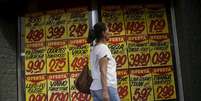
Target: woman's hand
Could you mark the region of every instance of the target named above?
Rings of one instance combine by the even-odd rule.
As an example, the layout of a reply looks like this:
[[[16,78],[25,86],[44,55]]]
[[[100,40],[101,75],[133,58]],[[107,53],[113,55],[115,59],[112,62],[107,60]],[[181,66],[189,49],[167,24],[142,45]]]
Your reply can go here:
[[[109,95],[107,90],[103,90],[103,101],[109,101]]]

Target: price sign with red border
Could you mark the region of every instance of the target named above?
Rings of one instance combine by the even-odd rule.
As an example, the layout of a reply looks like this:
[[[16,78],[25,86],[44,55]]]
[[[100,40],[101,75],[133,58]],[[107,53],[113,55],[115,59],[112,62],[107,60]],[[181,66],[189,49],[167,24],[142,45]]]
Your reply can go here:
[[[130,90],[129,79],[129,75],[128,70],[124,69],[126,70],[118,70],[117,73],[117,77],[118,81],[117,79],[118,83],[118,93],[121,100],[122,101],[131,101],[130,94],[131,93]]]
[[[102,22],[103,20],[104,24],[105,22],[108,29],[109,33],[110,31],[109,35],[111,36],[114,36],[125,35],[125,29],[124,25],[123,12],[120,6],[103,6],[101,10]]]
[[[67,47],[66,43],[68,42],[65,41],[54,41],[50,42],[47,42],[47,55],[46,53],[47,57],[46,55],[47,59],[47,73],[61,73],[66,72],[64,73],[68,72],[68,61],[67,54],[68,56],[67,51]]]
[[[146,23],[145,8],[143,6],[139,5],[134,5],[136,6],[125,6],[123,10],[124,10],[124,16],[125,22],[126,34],[129,35],[136,35],[143,34],[147,34],[147,30]]]
[[[48,11],[46,17],[45,21],[46,27],[46,40],[48,41],[57,40],[61,40],[66,38],[67,37],[66,33],[67,35],[66,24],[67,20],[64,10],[55,10],[51,11]]]
[[[149,41],[150,49],[151,61],[151,65],[154,66],[159,66],[172,65],[172,56],[169,36],[168,34],[151,34],[153,35],[149,35]]]
[[[71,72],[70,75],[70,101],[92,101],[92,97],[90,95],[83,93],[79,92],[75,87],[74,82],[75,80],[78,76],[80,72]]]
[[[70,98],[69,93],[69,75],[65,73],[66,74],[58,74],[48,75],[48,101],[69,101],[69,96]]]
[[[155,100],[160,101],[158,100],[162,101],[170,99],[176,99],[176,94],[175,85],[174,78],[174,74],[172,70],[172,67],[171,66],[169,67],[153,68],[153,74],[152,72],[153,78],[154,92],[155,96]]]
[[[25,93],[26,97],[26,101],[47,101],[47,97],[46,90],[47,84],[45,75],[33,75],[31,76],[26,76],[25,79],[25,83],[26,95]]]
[[[145,18],[147,18],[148,34],[164,34],[169,33],[168,26],[167,16],[165,6],[161,5],[146,5],[146,9],[147,15],[146,13],[147,17]]]
[[[153,90],[152,81],[152,77],[150,69],[132,69],[134,70],[130,70],[130,83],[132,95],[131,98],[132,96],[132,101],[153,101],[154,99]]]
[[[43,43],[34,43],[30,44],[25,44],[25,75],[38,74],[42,74],[46,73],[46,69],[45,54],[45,44]]]
[[[86,39],[72,39],[68,41],[69,57],[69,62],[70,72],[72,72],[81,71],[84,67],[89,66],[90,49],[90,45],[88,44],[87,43]]]
[[[150,56],[148,43],[148,39],[147,35],[139,35],[135,36],[129,36],[127,41],[128,53],[128,62],[129,68],[137,68],[150,66]]]
[[[127,46],[125,40],[125,36],[119,36],[117,37],[111,37],[109,38],[109,42],[108,46],[111,51],[112,54],[116,61],[117,65],[117,69],[121,69],[126,68],[128,67],[127,60],[127,49],[126,51]]]
[[[80,8],[74,8],[68,9],[67,13],[66,15],[68,20],[67,20],[68,22],[67,27],[68,33],[68,37],[71,38],[86,38],[88,35],[89,30],[88,15],[89,17],[88,11],[86,7],[82,7]]]
[[[40,42],[44,42],[45,40],[45,30],[44,21],[45,17],[44,17],[43,13],[37,13],[30,15],[26,15],[24,18],[24,24],[25,28],[24,26],[25,43]]]

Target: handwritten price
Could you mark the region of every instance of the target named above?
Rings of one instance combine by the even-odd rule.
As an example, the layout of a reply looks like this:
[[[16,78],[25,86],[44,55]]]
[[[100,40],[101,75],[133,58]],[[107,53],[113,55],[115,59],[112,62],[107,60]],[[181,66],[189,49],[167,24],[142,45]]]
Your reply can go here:
[[[154,19],[156,20],[151,20],[150,27],[150,31],[148,32],[162,32],[165,27],[165,20],[163,19]]]
[[[28,70],[27,68],[26,72],[34,73],[37,73],[42,71],[45,65],[45,61],[43,60],[37,60],[35,61],[29,61],[27,65]]]
[[[167,85],[163,86],[158,86],[157,91],[158,95],[156,96],[159,98],[170,98],[174,93],[174,86],[172,85]]]
[[[35,30],[31,29],[26,38],[29,40],[27,41],[40,41],[43,37],[44,36],[43,29],[37,29]]]
[[[66,62],[66,58],[60,58],[56,59],[51,59],[49,63],[50,71],[50,72],[63,71],[64,66],[65,68]]]
[[[45,94],[39,94],[35,95],[33,94],[29,97],[29,101],[46,101],[46,99],[47,99]]]
[[[130,58],[129,61],[129,65],[132,66],[146,66],[148,63],[150,59],[150,54],[149,53],[145,54],[144,53],[140,54],[137,54],[133,55],[135,54],[130,54],[129,57]]]
[[[123,31],[123,25],[120,21],[120,23],[115,23],[117,22],[113,23],[108,23],[107,26],[109,30],[109,32],[112,32],[118,34]]]
[[[121,99],[127,96],[125,95],[128,95],[128,86],[119,86],[118,89],[118,93]]]
[[[49,33],[48,34],[47,38],[49,39],[53,38],[54,39],[61,38],[62,36],[63,34],[64,36],[65,28],[62,26],[58,27],[50,27],[48,30]]]
[[[77,37],[79,37],[83,36],[86,32],[88,28],[88,25],[86,24],[80,24],[76,25],[74,24],[70,26],[69,29],[70,33],[70,37],[75,37],[77,34]]]
[[[72,63],[71,64],[72,68],[73,66],[73,70],[80,69],[81,69],[88,65],[88,57],[75,57]]]
[[[159,52],[161,53],[155,52],[153,55],[152,59],[152,63],[155,64],[162,64],[160,65],[164,64],[168,64],[167,63],[170,59],[170,52]]]
[[[119,67],[123,66],[126,62],[126,55],[122,55],[121,57],[121,55],[117,55],[115,58],[115,59],[117,63],[117,67]]]
[[[139,88],[135,89],[135,90],[133,98],[134,101],[147,101],[148,97],[149,96],[151,92],[151,88],[144,88],[142,89]]]
[[[135,34],[139,34],[143,32],[145,28],[145,26],[144,22],[139,22],[135,21],[137,22],[128,22],[127,25],[127,30],[130,31],[130,34],[135,33]]]
[[[91,96],[83,93],[77,92],[73,92],[71,96],[72,96],[72,100],[70,101],[90,101],[91,100]]]
[[[32,16],[30,17],[29,17],[28,21],[31,23],[39,23],[41,20],[40,16]]]
[[[49,101],[68,101],[68,93],[57,92],[53,92],[51,96]]]

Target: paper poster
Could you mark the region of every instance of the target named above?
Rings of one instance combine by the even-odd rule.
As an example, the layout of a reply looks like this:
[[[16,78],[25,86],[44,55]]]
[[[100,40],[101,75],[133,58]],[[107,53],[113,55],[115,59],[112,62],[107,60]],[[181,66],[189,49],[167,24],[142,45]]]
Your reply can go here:
[[[54,74],[48,75],[48,101],[69,101],[69,83],[70,85],[69,80],[69,75],[66,73],[62,74]]]
[[[112,54],[114,59],[115,59],[117,64],[115,65],[117,65],[117,69],[121,69],[126,68],[128,67],[127,60],[127,51],[126,49],[127,47],[125,39],[125,36],[120,36],[118,37],[111,37],[109,38],[109,42],[108,46]]]
[[[132,96],[130,97],[132,97],[132,101],[154,101],[153,89],[152,82],[152,77],[150,69],[132,69],[134,70],[130,70],[130,80],[131,92]]]
[[[47,44],[47,54],[46,52],[47,60],[47,73],[61,73],[66,72],[64,73],[68,72],[68,61],[67,54],[68,56],[67,51],[68,51],[67,49],[67,45],[66,43],[68,42],[64,41],[53,41],[45,43]]]
[[[87,66],[89,66],[90,49],[90,45],[88,44],[87,43],[86,39],[73,39],[68,41],[69,57],[69,64],[70,72],[73,72],[80,71]]]
[[[46,73],[46,68],[45,53],[46,52],[45,48],[45,44],[41,42],[42,43],[35,43],[29,44],[25,44],[25,75],[39,74],[43,74]]]
[[[42,13],[34,13],[36,14],[26,15],[24,18],[24,31],[25,39],[25,43],[40,42],[44,42],[45,40],[45,32],[44,21],[45,17],[44,19],[44,14]]]
[[[124,19],[123,18],[123,11],[120,6],[104,6],[101,8],[101,12],[102,22],[104,22],[105,23],[108,29],[109,34],[110,36],[114,36],[125,35]]]
[[[135,5],[131,6],[126,6],[123,8],[124,12],[125,27],[126,29],[126,35],[136,35],[147,34],[146,18],[145,13],[146,15],[145,10],[145,8],[143,6],[139,5]]]
[[[45,75],[34,75],[30,76],[25,76],[25,83],[26,95],[25,93],[26,97],[26,101],[47,101],[46,87],[47,87],[46,79]]]
[[[121,100],[122,101],[131,101],[131,99],[130,92],[131,94],[130,90],[129,79],[129,74],[127,69],[123,69],[125,70],[118,70],[117,73],[117,77],[118,81],[117,79],[118,83],[118,93]]]
[[[154,92],[155,96],[155,100],[160,101],[162,101],[170,99],[176,99],[176,91],[175,87],[174,74],[172,70],[173,69],[170,65],[169,67],[153,68],[153,74],[152,72],[153,78]]]
[[[149,50],[148,39],[147,35],[138,35],[134,36],[128,36],[127,44],[128,50],[128,62],[129,68],[137,68],[150,66],[150,55]]]
[[[79,92],[75,87],[74,82],[75,80],[78,76],[80,72],[71,72],[70,75],[70,101],[92,101],[92,97],[90,95],[83,93]]]
[[[148,34],[164,34],[169,33],[168,28],[168,24],[166,10],[165,6],[161,5],[146,5],[146,9],[147,15],[146,13],[147,17],[145,18],[147,18]]]
[[[153,35],[149,35],[149,44],[150,48],[151,60],[151,65],[154,66],[159,66],[172,65],[172,56],[170,43],[170,39],[168,34],[151,34]]]
[[[68,34],[68,38],[86,38],[88,36],[89,30],[89,15],[88,11],[86,7],[81,7],[83,8],[72,8],[67,10],[67,15],[66,13],[67,19],[67,26]]]
[[[45,23],[46,27],[45,25],[46,35],[46,41],[59,40],[61,40],[66,39],[67,35],[66,24],[67,20],[64,10],[54,10],[52,11],[48,11],[46,15]]]

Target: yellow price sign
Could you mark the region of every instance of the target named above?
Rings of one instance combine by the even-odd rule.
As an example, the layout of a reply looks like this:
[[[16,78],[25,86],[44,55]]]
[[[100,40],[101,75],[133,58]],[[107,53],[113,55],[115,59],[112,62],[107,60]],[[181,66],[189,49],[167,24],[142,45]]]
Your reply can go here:
[[[25,85],[26,93],[26,101],[47,101],[47,97],[46,90],[47,85],[45,75],[33,75],[31,76],[26,76],[25,79],[25,83],[26,87]]]
[[[66,24],[67,20],[64,10],[54,10],[52,11],[48,11],[46,17],[46,22],[45,20],[46,26],[46,40],[48,41],[57,40],[61,40],[66,39],[67,35]]]
[[[130,73],[130,83],[132,95],[131,98],[132,96],[132,101],[152,101],[154,100],[153,91],[152,82],[152,78],[150,69],[134,69],[136,70],[131,70]]]
[[[176,93],[175,86],[174,75],[172,69],[172,68],[170,65],[169,67],[153,68],[153,74],[152,72],[153,78],[154,92],[155,100],[161,100],[176,99]]]
[[[113,36],[125,35],[125,29],[124,25],[123,12],[120,6],[103,6],[102,9],[101,13],[102,19],[102,20],[106,25],[108,29],[108,31],[111,33],[108,35]]]
[[[53,41],[51,42],[47,42],[47,73],[57,73],[66,72],[64,73],[68,72],[68,61],[67,54],[68,56],[67,51],[67,47],[66,43],[68,42],[64,41]]]

